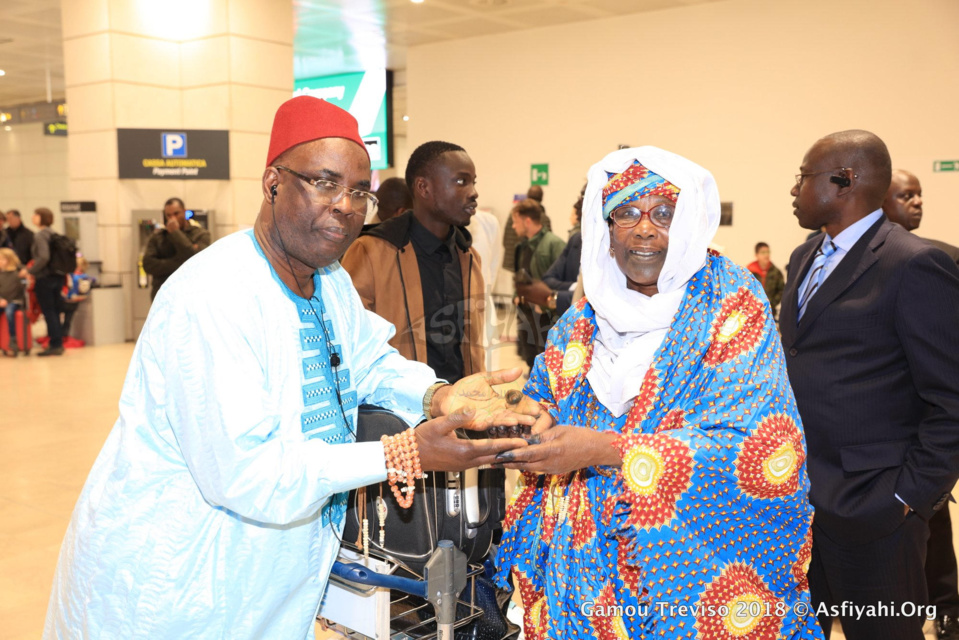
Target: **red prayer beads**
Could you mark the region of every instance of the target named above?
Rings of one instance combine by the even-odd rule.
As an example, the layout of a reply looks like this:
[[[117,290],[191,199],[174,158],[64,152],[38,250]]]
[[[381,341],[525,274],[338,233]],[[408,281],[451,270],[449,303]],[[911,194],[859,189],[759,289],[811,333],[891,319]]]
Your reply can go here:
[[[381,441],[383,445],[390,487],[400,507],[409,508],[413,502],[415,486],[415,480],[426,477],[422,471],[414,429],[410,428],[403,432],[394,436],[382,436]],[[398,486],[401,482],[405,482],[405,487]]]

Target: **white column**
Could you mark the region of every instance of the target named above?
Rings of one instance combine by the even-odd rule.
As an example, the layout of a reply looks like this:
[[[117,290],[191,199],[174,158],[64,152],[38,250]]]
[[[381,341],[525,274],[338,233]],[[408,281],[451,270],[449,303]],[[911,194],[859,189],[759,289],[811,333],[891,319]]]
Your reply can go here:
[[[181,197],[189,208],[216,210],[215,238],[253,224],[260,202],[259,182],[264,168],[272,119],[276,108],[293,94],[293,0],[62,0],[66,96],[69,113],[69,199],[97,201],[103,280],[105,284],[122,284],[127,294],[127,311],[137,269],[132,260],[134,234],[130,213],[137,209],[161,209],[168,197]],[[231,180],[118,180],[116,129],[120,128],[228,129],[230,133]],[[128,321],[127,338],[134,338],[136,328]]]

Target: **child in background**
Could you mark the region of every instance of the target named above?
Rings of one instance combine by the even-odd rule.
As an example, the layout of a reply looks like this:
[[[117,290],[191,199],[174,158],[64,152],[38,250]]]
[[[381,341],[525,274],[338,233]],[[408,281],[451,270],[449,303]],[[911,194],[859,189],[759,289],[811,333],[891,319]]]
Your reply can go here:
[[[11,357],[16,357],[18,349],[17,345],[15,315],[18,310],[22,309],[25,296],[23,282],[18,273],[21,266],[20,262],[14,251],[9,248],[0,248],[0,307],[7,319],[10,338],[8,348],[3,351],[4,356]]]
[[[83,341],[70,337],[70,330],[73,317],[80,303],[87,298],[95,280],[93,277],[87,275],[88,261],[83,257],[78,255],[76,271],[67,277],[67,291],[65,295],[64,312],[64,318],[62,324],[64,340],[64,346],[68,348],[76,348],[84,346]]]

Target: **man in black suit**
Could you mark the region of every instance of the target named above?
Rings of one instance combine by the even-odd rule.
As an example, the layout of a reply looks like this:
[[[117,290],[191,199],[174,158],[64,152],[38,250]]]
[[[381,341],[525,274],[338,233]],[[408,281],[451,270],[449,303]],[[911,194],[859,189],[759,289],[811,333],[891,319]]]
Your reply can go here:
[[[936,633],[939,640],[959,640],[959,570],[956,559],[949,508],[941,508],[929,521],[929,537],[925,567],[929,603],[936,606]],[[886,218],[911,232],[919,228],[923,215],[922,188],[918,177],[908,171],[898,169],[893,171],[891,184],[882,206]],[[927,242],[946,252],[959,265],[959,248],[937,240],[926,239]]]
[[[925,605],[924,565],[929,518],[946,504],[959,473],[959,331],[959,269],[946,255],[883,217],[881,206],[891,181],[891,163],[885,143],[867,131],[844,131],[820,139],[806,153],[792,193],[799,224],[808,230],[825,226],[825,233],[804,243],[792,254],[781,314],[781,329],[789,373],[806,433],[811,502],[816,509],[809,580],[812,598],[827,638],[832,616],[839,615],[847,640],[921,640],[924,610],[913,616],[910,604]],[[870,605],[877,611],[858,614],[849,607]]]
[[[919,228],[923,215],[922,188],[917,176],[906,170],[898,169],[893,172],[890,187],[882,206],[884,213],[889,220],[901,226],[911,232]],[[959,248],[941,241],[927,238],[925,241],[944,251],[952,259],[959,264]]]

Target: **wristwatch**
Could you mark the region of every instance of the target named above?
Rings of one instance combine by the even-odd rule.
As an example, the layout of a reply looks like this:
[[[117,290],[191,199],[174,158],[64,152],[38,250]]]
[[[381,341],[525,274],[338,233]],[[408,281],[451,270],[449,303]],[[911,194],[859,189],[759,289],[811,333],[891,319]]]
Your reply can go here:
[[[557,306],[557,292],[553,291],[549,297],[548,295],[547,302],[547,307],[552,310],[555,310]]]
[[[432,401],[436,391],[440,388],[449,384],[447,382],[439,381],[429,386],[423,398],[423,414],[428,421],[434,418],[431,414]]]

